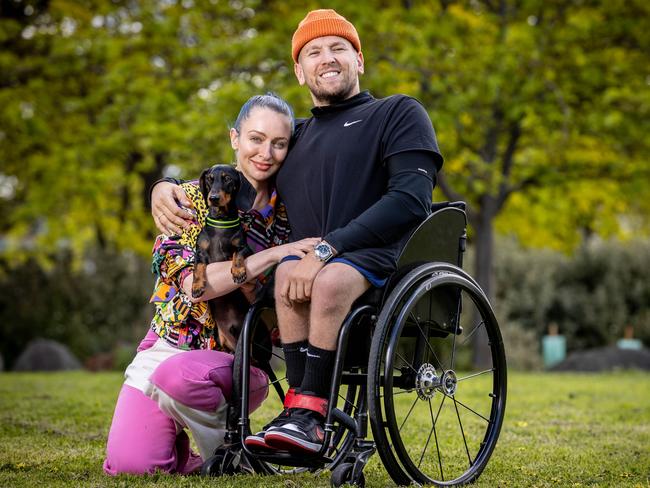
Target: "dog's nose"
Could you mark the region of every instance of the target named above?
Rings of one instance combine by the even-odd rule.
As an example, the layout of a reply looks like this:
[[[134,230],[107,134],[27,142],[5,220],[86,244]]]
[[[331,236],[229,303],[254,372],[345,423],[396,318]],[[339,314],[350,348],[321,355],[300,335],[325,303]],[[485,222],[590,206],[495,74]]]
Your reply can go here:
[[[215,194],[210,194],[209,197],[209,203],[215,205],[219,203],[219,196]]]

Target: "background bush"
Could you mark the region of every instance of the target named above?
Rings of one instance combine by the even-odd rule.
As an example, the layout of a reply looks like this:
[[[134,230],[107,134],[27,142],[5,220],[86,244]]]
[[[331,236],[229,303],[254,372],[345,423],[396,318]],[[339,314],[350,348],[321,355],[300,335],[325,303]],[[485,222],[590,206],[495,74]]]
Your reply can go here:
[[[639,240],[622,243],[618,242],[594,240],[578,248],[572,257],[548,250],[522,249],[513,240],[501,239],[497,248],[497,262],[495,269],[497,284],[496,307],[502,324],[518,324],[522,329],[534,331],[538,339],[547,332],[549,324],[556,323],[560,332],[566,336],[568,350],[574,350],[608,345],[623,337],[625,326],[633,326],[635,337],[641,339],[647,347],[650,342],[650,281],[647,274],[650,269],[650,241]]]
[[[540,367],[540,340],[551,323],[557,323],[560,332],[566,336],[568,349],[572,350],[609,345],[621,338],[626,325],[633,325],[636,338],[650,346],[650,281],[646,273],[650,268],[650,241],[641,240],[624,243],[597,241],[581,246],[572,257],[550,250],[524,249],[513,240],[503,238],[498,241],[495,272],[497,287],[495,306],[508,352],[509,364],[518,369],[536,369]],[[135,345],[145,333],[153,310],[148,301],[153,283],[148,260],[132,253],[95,249],[78,264],[73,263],[69,253],[63,252],[53,257],[53,265],[46,270],[34,261],[29,261],[8,273],[8,264],[0,260],[0,347],[0,353],[5,359],[5,367],[9,369],[27,343],[35,337],[51,338],[67,344],[82,361],[96,353],[114,351],[116,367],[127,365]]]
[[[120,345],[130,345],[133,352],[135,343],[144,336],[153,310],[148,301],[153,283],[148,261],[130,252],[120,252],[96,249],[86,255],[79,265],[72,262],[70,253],[64,251],[52,258],[52,265],[46,269],[31,259],[9,271],[8,264],[0,259],[0,344],[0,353],[5,359],[5,368],[10,369],[18,356],[30,340],[41,337],[57,340],[67,345],[76,356],[83,360],[97,353],[113,351]]]

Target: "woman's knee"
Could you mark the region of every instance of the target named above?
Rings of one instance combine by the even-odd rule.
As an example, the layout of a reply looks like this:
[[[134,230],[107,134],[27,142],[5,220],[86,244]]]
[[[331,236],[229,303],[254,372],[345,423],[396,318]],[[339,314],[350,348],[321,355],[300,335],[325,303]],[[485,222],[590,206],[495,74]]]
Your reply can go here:
[[[194,350],[175,355],[161,363],[150,377],[150,382],[175,400],[191,408],[206,411],[213,411],[230,399],[232,387],[232,370],[233,356],[222,352],[206,350]]]
[[[175,422],[163,413],[154,402],[137,389],[124,385],[119,395],[107,441],[106,456],[103,467],[105,472],[110,475],[115,475],[123,473],[138,474],[152,473],[157,471],[168,472],[173,472],[177,469],[178,459],[175,445],[177,440],[177,431]]]

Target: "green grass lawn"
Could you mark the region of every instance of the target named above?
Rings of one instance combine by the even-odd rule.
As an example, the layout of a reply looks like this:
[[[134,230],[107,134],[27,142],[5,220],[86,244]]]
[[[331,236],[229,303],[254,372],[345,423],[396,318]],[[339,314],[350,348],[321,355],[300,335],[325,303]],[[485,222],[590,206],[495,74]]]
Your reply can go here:
[[[638,372],[619,372],[611,374],[546,374],[510,373],[507,415],[497,447],[487,468],[475,487],[581,486],[650,487],[650,375]],[[329,486],[329,473],[274,477],[242,476],[213,479],[159,475],[144,477],[124,476],[109,479],[101,470],[105,441],[114,403],[122,380],[122,374],[73,372],[48,374],[0,373],[0,487],[99,486],[169,486],[270,487]],[[375,455],[365,471],[368,486],[394,486]]]

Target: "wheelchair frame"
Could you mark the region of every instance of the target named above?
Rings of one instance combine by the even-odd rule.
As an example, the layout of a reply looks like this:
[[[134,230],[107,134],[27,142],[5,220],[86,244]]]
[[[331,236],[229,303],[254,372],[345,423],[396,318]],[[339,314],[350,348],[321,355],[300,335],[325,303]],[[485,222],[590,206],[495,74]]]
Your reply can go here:
[[[487,298],[475,280],[461,269],[466,239],[465,202],[441,202],[433,205],[431,215],[414,231],[402,241],[398,269],[384,289],[372,289],[357,300],[341,326],[325,425],[325,439],[319,453],[297,456],[288,452],[254,453],[242,442],[250,432],[248,400],[253,333],[264,311],[273,308],[272,298],[260,299],[249,308],[239,339],[233,369],[233,399],[229,406],[225,443],[203,466],[203,475],[232,474],[241,470],[269,474],[328,468],[332,470],[331,486],[365,485],[364,467],[376,450],[389,474],[398,485],[419,484],[454,486],[474,481],[484,469],[496,444],[504,417],[507,385],[506,360],[499,328]],[[491,353],[492,365],[475,373],[464,375],[454,367],[461,362],[455,353],[470,341],[484,340]],[[451,451],[461,453],[462,461],[449,462],[441,455],[442,437],[438,431],[443,425],[441,417],[446,399],[453,403],[463,442],[450,441]],[[432,427],[419,460],[415,459],[418,449],[406,445],[409,438],[402,436],[402,430],[416,407],[430,414]],[[458,399],[457,389],[460,382],[472,378],[487,385],[489,400],[482,400],[483,411],[479,412]],[[369,357],[360,364],[351,364],[347,351],[350,335],[364,327],[372,330],[372,339],[366,346]],[[462,314],[464,305],[469,305],[481,321],[469,320],[474,327],[466,332]],[[415,399],[404,419],[399,416],[396,404],[409,395]],[[283,402],[285,396],[269,363],[262,366]],[[433,433],[438,463],[428,460],[422,465]],[[341,385],[349,386],[341,409],[337,407]],[[374,440],[367,439],[369,419]],[[440,400],[435,419],[432,404]],[[464,412],[467,423],[464,427],[460,410]],[[450,366],[446,369],[441,358],[446,358]],[[489,374],[493,377],[491,382],[482,379]],[[470,433],[478,438],[467,442]],[[295,467],[289,471],[281,466]]]

